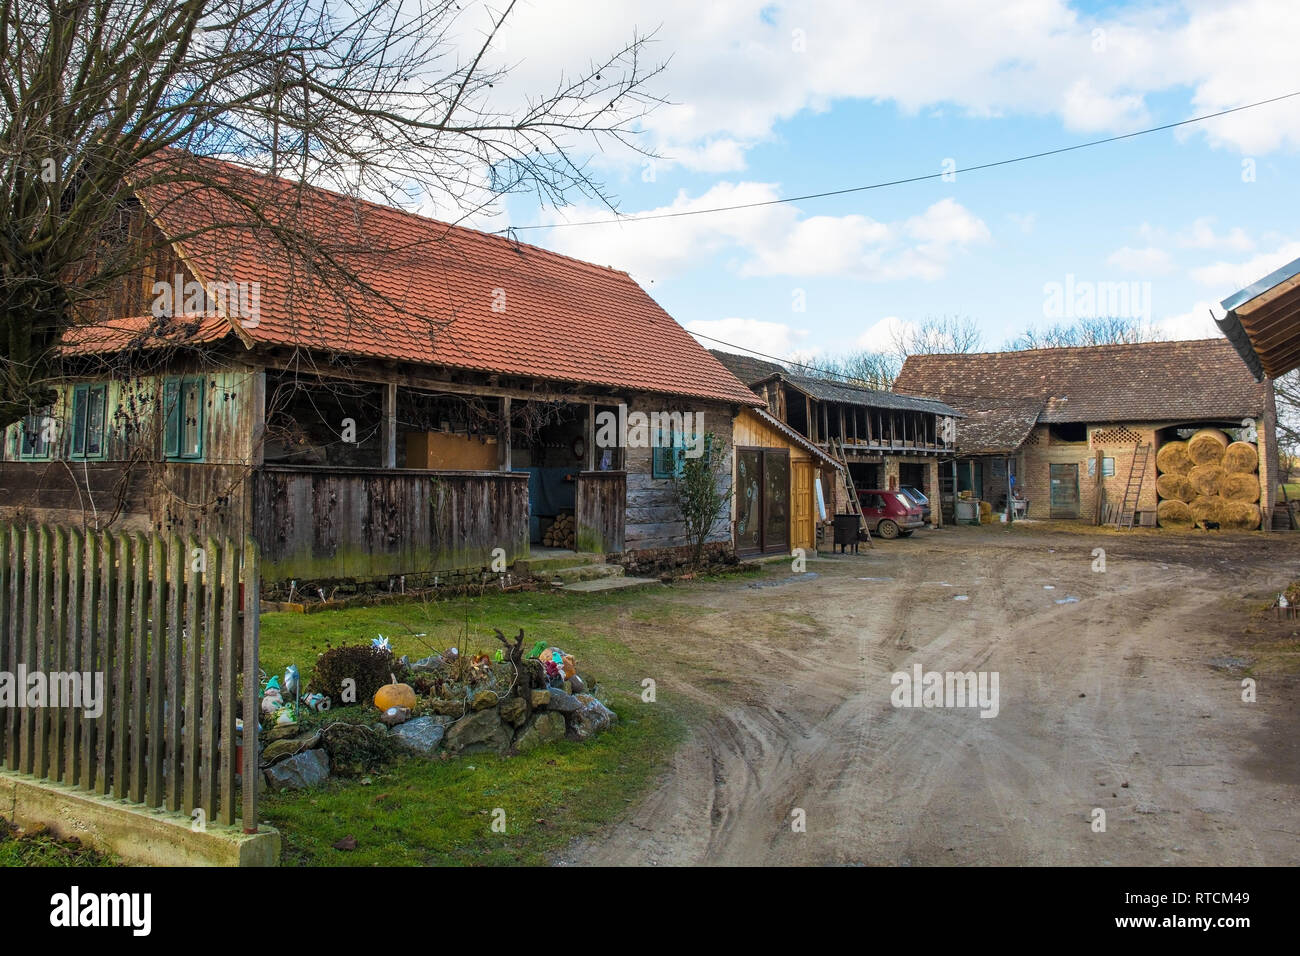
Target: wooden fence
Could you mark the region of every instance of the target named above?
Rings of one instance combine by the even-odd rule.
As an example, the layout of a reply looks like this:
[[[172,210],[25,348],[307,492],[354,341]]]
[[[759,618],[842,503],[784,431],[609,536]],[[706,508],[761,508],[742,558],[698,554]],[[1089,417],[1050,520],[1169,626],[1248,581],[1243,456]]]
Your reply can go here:
[[[256,737],[258,678],[258,556],[253,542],[183,539],[175,535],[87,533],[74,529],[31,525],[26,527],[0,526],[0,674],[20,696],[0,699],[0,752],[8,769],[149,807],[184,812],[200,821],[234,825],[239,816],[236,773],[253,782],[258,772]],[[257,832],[256,786],[242,786],[244,832]],[[249,732],[241,769],[236,762],[236,713],[240,697]],[[74,672],[92,699],[75,699]],[[43,699],[27,693],[43,681],[47,692]],[[94,707],[95,681],[103,691]]]

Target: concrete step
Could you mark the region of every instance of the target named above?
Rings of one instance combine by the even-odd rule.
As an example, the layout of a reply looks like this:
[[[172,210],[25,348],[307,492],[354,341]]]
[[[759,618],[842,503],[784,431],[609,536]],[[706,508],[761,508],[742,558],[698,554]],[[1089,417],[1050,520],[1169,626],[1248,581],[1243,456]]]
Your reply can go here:
[[[581,581],[616,578],[624,576],[624,569],[620,564],[583,564],[553,569],[548,574],[553,583],[568,584]]]
[[[657,579],[622,576],[577,581],[563,585],[557,589],[575,592],[583,592],[587,593],[629,588],[647,587],[661,584]]]
[[[516,561],[514,567],[516,573],[542,577],[554,570],[577,566],[596,565],[604,565],[604,555],[575,552],[558,552],[553,551],[545,552],[538,556]]]

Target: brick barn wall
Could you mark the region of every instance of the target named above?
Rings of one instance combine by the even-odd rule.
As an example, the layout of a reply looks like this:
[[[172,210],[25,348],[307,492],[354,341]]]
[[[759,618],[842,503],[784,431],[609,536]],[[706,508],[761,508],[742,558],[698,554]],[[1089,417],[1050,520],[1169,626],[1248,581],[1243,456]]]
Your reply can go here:
[[[1139,510],[1155,510],[1158,500],[1155,485],[1156,471],[1154,459],[1157,423],[1088,425],[1089,442],[1053,442],[1048,426],[1036,426],[1022,451],[1021,482],[1024,495],[1030,500],[1032,518],[1050,517],[1050,464],[1077,464],[1079,472],[1079,519],[1091,521],[1094,514],[1098,476],[1088,474],[1089,462],[1094,460],[1098,452],[1114,460],[1114,475],[1101,478],[1108,503],[1119,503],[1122,498],[1138,444],[1151,445],[1138,505]]]

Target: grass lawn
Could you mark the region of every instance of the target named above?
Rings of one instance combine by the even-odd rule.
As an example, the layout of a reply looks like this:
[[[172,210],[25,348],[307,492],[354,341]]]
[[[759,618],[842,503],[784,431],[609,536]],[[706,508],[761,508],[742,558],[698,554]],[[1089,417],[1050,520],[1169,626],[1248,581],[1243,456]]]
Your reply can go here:
[[[511,638],[523,627],[526,647],[541,638],[575,655],[581,671],[596,680],[601,696],[619,715],[618,727],[584,744],[564,742],[515,757],[476,755],[443,761],[406,758],[363,781],[333,779],[320,790],[265,794],[261,817],[281,830],[285,865],[423,865],[540,864],[572,838],[613,821],[650,786],[686,732],[686,714],[663,703],[645,704],[640,698],[642,675],[654,672],[652,661],[642,660],[616,636],[621,625],[661,621],[670,636],[673,609],[670,588],[659,592],[631,591],[584,595],[561,592],[530,592],[305,614],[279,613],[262,616],[262,668],[280,674],[288,663],[296,663],[306,681],[317,655],[330,644],[367,643],[379,634],[389,638],[395,654],[417,658],[459,643],[466,653],[498,647],[491,628],[498,627]],[[332,844],[350,835],[358,842],[355,851],[334,850]],[[497,809],[504,811],[505,832],[492,832]]]
[[[61,841],[46,833],[33,833],[16,837],[7,821],[0,819],[0,867],[38,866],[43,867],[100,867],[117,865],[116,857],[97,852],[75,841]]]

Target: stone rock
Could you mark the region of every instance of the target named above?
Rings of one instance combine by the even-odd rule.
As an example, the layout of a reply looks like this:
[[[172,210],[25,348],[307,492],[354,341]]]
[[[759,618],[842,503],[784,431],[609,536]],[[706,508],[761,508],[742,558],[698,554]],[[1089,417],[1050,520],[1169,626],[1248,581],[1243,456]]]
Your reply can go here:
[[[576,695],[586,693],[587,689],[585,682],[579,675],[575,674],[570,680],[571,692]]]
[[[464,701],[457,699],[453,700],[438,698],[434,698],[430,701],[429,709],[435,714],[459,718],[468,710]]]
[[[276,789],[306,789],[322,785],[330,774],[330,761],[325,749],[312,749],[290,757],[264,771],[268,785]]]
[[[613,726],[617,721],[617,715],[593,696],[584,694],[575,699],[580,702],[580,708],[568,717],[569,729],[578,740],[585,740]]]
[[[497,706],[499,700],[498,695],[493,691],[489,690],[485,690],[478,693],[473,699],[471,705],[471,709],[475,711],[482,711]]]
[[[417,755],[427,757],[435,755],[442,742],[446,731],[444,724],[438,718],[425,716],[412,719],[394,728],[390,735],[399,747]]]
[[[303,737],[277,740],[271,743],[262,751],[260,764],[263,768],[268,767],[296,754],[316,747],[320,744],[321,738],[320,731]]]
[[[543,708],[549,705],[551,696],[551,692],[546,689],[535,689],[531,691],[531,705],[533,709]]]
[[[583,706],[576,696],[552,689],[550,693],[550,699],[547,705],[548,709],[566,714],[577,712]]]
[[[565,715],[554,711],[538,712],[519,735],[515,745],[520,754],[529,751],[546,744],[562,739],[566,731]]]
[[[286,725],[274,725],[265,732],[265,738],[268,743],[292,738],[297,736],[302,729],[295,724],[290,724]]]
[[[455,722],[446,731],[445,746],[454,753],[478,753],[482,752],[505,753],[510,747],[513,735],[511,729],[503,722],[495,708],[474,713]]]
[[[501,703],[498,709],[501,718],[516,727],[523,723],[526,715],[525,701],[518,697],[508,698],[508,699]]]
[[[441,669],[444,663],[443,657],[438,654],[433,654],[429,656],[416,661],[410,665],[410,670],[417,673],[426,672],[437,671]]]
[[[403,707],[392,707],[380,714],[379,722],[389,728],[402,724],[409,720],[411,715],[410,709]]]

